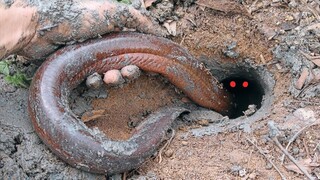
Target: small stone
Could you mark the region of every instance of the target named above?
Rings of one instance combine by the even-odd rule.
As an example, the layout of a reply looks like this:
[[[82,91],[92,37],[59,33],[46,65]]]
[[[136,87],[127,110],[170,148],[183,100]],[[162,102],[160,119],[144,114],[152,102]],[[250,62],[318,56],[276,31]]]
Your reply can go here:
[[[102,79],[100,75],[96,72],[91,75],[87,77],[86,82],[87,87],[90,88],[99,89],[97,88],[101,87],[102,83]]]
[[[240,170],[239,171],[239,176],[242,177],[246,176],[247,173],[245,168]]]
[[[293,155],[295,155],[299,154],[300,151],[298,147],[293,147],[292,152]]]
[[[138,78],[140,76],[141,72],[138,66],[134,65],[130,65],[126,66],[121,69],[121,73],[123,77],[128,79],[131,80]]]
[[[104,79],[103,80],[106,84],[111,85],[119,85],[124,83],[125,81],[122,76],[119,70],[111,70],[107,71],[104,75]]]
[[[220,114],[214,111],[205,109],[201,109],[199,110],[195,110],[188,114],[183,116],[183,119],[188,122],[196,122],[202,120],[208,120],[209,123],[216,123],[222,120],[223,118],[224,117]]]
[[[314,122],[316,120],[315,117],[314,111],[310,110],[312,109],[304,108],[300,108],[295,111],[293,113],[294,116],[303,121],[309,121]]]
[[[243,112],[245,116],[249,116],[253,114],[257,111],[257,107],[256,109],[257,106],[254,104],[250,104],[252,105],[249,105],[247,110]]]
[[[232,50],[224,50],[223,53],[226,57],[229,57],[234,59],[239,57],[239,53],[236,52]]]
[[[242,167],[238,165],[234,165],[230,168],[231,174],[232,174],[236,176],[240,175],[239,174],[239,171],[242,170]]]
[[[167,149],[169,150],[165,151],[165,156],[169,158],[170,156],[171,158],[174,152],[172,149]]]
[[[184,146],[187,146],[188,144],[188,142],[187,141],[183,141],[180,143]]]
[[[289,4],[288,4],[290,8],[296,8],[298,5],[296,1],[295,0],[291,0]]]
[[[235,47],[236,49],[237,43],[238,42],[232,41],[228,46],[227,44],[227,49],[230,50],[234,49]]]
[[[197,125],[198,124],[202,126],[208,126],[209,125],[209,121],[210,120],[205,119],[197,121]]]
[[[266,169],[269,170],[273,168],[273,165],[271,163],[267,163],[266,165]]]

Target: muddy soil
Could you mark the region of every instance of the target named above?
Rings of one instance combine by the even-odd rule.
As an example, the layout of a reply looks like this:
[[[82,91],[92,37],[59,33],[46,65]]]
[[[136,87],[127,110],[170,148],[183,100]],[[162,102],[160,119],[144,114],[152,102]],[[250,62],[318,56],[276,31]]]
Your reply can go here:
[[[105,179],[109,178],[118,179],[205,179],[281,179],[282,175],[289,179],[308,179],[288,158],[283,158],[283,154],[270,136],[270,124],[274,122],[279,131],[278,140],[285,148],[290,143],[287,150],[298,162],[305,169],[315,178],[320,178],[320,124],[320,67],[314,63],[320,54],[320,1],[295,0],[283,1],[279,0],[267,1],[224,1],[230,3],[224,4],[220,1],[201,1],[194,3],[187,1],[176,2],[162,1],[150,9],[161,23],[169,24],[168,28],[173,35],[171,39],[185,47],[196,57],[214,71],[217,69],[211,64],[239,63],[250,61],[254,66],[261,67],[270,72],[275,83],[273,88],[272,95],[272,105],[269,109],[263,109],[263,116],[246,116],[236,119],[221,118],[211,111],[199,109],[190,115],[178,120],[174,129],[176,133],[170,145],[160,154],[156,154],[138,169],[119,175],[110,176],[90,174],[70,167],[50,152],[34,132],[27,114],[27,89],[11,87],[0,75],[0,177],[7,179]],[[104,87],[98,92],[92,92],[83,87],[78,87],[71,98],[71,105],[75,113],[84,119],[84,113],[94,112],[99,115],[85,123],[90,127],[97,127],[113,139],[126,139],[130,136],[131,130],[149,114],[161,107],[186,103],[191,103],[187,98],[160,76],[147,74],[132,82],[128,82],[121,87]],[[32,75],[39,64],[20,64],[28,75]],[[233,122],[250,121],[249,129]],[[211,132],[198,135],[204,129]],[[222,128],[229,125],[234,123],[233,128]],[[298,83],[302,83],[302,88],[297,88]],[[302,71],[308,71],[304,78]],[[218,127],[222,127],[218,131],[214,131]]]

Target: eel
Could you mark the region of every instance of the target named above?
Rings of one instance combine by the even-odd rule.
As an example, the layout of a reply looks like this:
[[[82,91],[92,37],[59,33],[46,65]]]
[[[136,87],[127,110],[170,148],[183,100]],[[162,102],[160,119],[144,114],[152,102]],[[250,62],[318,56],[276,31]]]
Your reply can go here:
[[[220,86],[218,81],[213,77],[203,64],[199,62],[184,49],[177,44],[164,38],[138,33],[131,33],[127,32],[111,34],[105,37],[80,44],[68,46],[55,52],[43,63],[34,76],[30,87],[28,105],[29,115],[36,132],[46,145],[59,157],[74,167],[94,173],[111,174],[127,171],[138,167],[156,151],[163,137],[173,121],[182,113],[189,111],[183,108],[176,107],[161,109],[153,114],[138,127],[130,139],[123,141],[116,141],[112,140],[96,129],[89,129],[71,110],[69,104],[69,97],[71,90],[75,88],[88,76],[96,72],[100,74],[112,69],[118,69],[131,64],[136,65],[143,70],[158,73],[165,77],[193,101],[199,105],[216,111],[225,115],[231,107],[231,99],[227,92]]]

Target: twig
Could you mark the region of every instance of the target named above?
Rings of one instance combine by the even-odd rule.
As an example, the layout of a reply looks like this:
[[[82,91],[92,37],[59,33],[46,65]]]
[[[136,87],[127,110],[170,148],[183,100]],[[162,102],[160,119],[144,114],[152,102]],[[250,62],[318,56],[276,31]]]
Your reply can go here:
[[[260,54],[260,57],[262,64],[266,64],[266,61],[263,55],[264,54]]]
[[[184,34],[182,38],[182,39],[179,44],[182,45],[184,41],[186,36],[188,35]]]
[[[303,138],[303,144],[308,158],[312,157],[310,156],[310,152],[307,146],[305,138]]]
[[[170,138],[166,143],[159,151],[158,155],[159,159],[158,163],[161,163],[162,161],[162,154],[165,149],[170,145],[175,135],[175,131],[176,130],[172,129],[171,128],[172,134]]]
[[[291,144],[292,143],[296,140],[299,135],[306,129],[312,126],[319,124],[319,122],[315,122],[315,123],[310,124],[306,126],[301,129],[293,136],[292,137],[289,141],[285,149],[287,151],[289,147]],[[281,163],[282,165],[285,157],[285,154],[283,154],[281,158]]]
[[[245,137],[248,142],[249,142],[258,149],[259,153],[263,155],[275,169],[281,177],[282,180],[286,180],[286,178],[281,172],[278,168],[264,153],[254,142],[249,139],[250,138]]]
[[[278,148],[287,156],[288,156],[289,159],[300,169],[302,173],[304,173],[307,178],[311,180],[314,180],[314,178],[306,171],[304,167],[300,166],[300,165],[293,156],[291,156],[288,152],[280,143],[277,138],[280,133],[279,129],[276,126],[275,122],[274,121],[270,121],[268,122],[269,132],[269,136],[273,141]]]
[[[301,50],[298,51],[308,59],[312,61],[312,60],[319,59],[320,57],[320,56],[312,56],[306,53]]]
[[[285,148],[281,145],[276,136],[275,135],[272,139],[276,146],[291,160],[301,171],[302,172],[306,175],[304,176],[308,176],[306,177],[311,180],[315,180],[307,171],[304,167],[300,166],[299,162],[297,162],[297,161],[294,157],[290,155],[286,149],[283,149]]]

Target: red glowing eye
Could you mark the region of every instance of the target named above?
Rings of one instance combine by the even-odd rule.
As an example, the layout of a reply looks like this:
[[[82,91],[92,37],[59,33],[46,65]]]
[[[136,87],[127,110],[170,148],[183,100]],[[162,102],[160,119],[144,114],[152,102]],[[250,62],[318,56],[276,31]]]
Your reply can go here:
[[[231,81],[230,83],[230,87],[234,88],[235,86],[236,88],[236,82],[235,81]]]
[[[247,88],[249,84],[247,81],[244,81],[242,85],[244,88]]]

